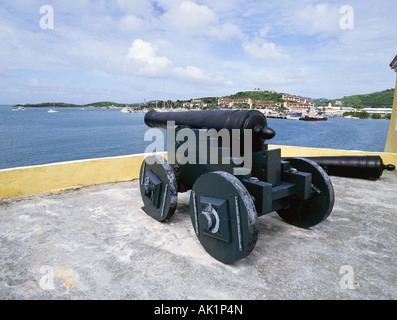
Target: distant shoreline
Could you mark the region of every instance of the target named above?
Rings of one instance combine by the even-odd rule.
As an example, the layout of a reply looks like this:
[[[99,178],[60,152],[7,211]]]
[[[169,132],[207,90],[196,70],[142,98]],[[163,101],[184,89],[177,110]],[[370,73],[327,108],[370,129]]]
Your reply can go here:
[[[14,105],[13,108],[23,107],[24,108],[82,108],[89,109],[87,108],[98,109],[121,109],[125,107],[113,106],[76,106],[78,105],[70,106],[56,106],[58,105],[50,106],[38,106],[20,105]]]
[[[13,108],[17,108],[21,107],[26,108],[64,108],[68,107],[75,108],[98,108],[115,109],[119,109],[127,107],[129,107],[130,105],[111,102],[98,102],[81,105],[68,103],[58,102],[47,102],[49,103],[27,104],[17,104],[12,106]],[[137,106],[136,104],[135,104],[131,106]]]

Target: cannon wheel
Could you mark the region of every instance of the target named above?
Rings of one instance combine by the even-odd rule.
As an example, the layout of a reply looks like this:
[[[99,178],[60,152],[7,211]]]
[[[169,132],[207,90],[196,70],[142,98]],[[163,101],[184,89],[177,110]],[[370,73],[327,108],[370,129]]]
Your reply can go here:
[[[303,158],[290,158],[284,160],[290,162],[291,166],[299,171],[311,173],[312,175],[312,193],[310,198],[306,200],[299,199],[295,197],[292,197],[288,207],[277,211],[278,215],[287,222],[299,227],[306,228],[313,226],[323,221],[328,217],[332,210],[334,202],[334,190],[331,182],[327,174],[321,166],[311,160]]]
[[[223,171],[216,171],[202,174],[196,181],[193,186],[190,197],[190,214],[193,227],[200,242],[207,252],[216,259],[226,264],[230,264],[249,255],[255,246],[258,234],[258,228],[257,213],[251,196],[240,180],[231,174]]]
[[[177,204],[177,185],[175,175],[169,163],[161,156],[157,155],[146,157],[141,166],[140,175],[140,189],[142,198],[144,205],[144,211],[153,218],[158,221],[163,221],[172,217],[175,211]]]

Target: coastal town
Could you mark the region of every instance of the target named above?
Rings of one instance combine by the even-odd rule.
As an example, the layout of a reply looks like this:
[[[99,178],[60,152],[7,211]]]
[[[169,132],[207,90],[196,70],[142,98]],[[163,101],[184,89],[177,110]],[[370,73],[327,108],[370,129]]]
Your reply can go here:
[[[285,93],[280,93],[273,91],[274,94],[279,94],[280,99],[275,100],[265,100],[251,99],[250,97],[240,98],[223,97],[213,98],[194,99],[182,101],[151,102],[144,105],[143,111],[149,108],[154,108],[160,111],[164,109],[183,110],[198,110],[218,108],[231,109],[255,109],[261,111],[267,118],[279,118],[297,120],[326,120],[330,117],[365,118],[371,117],[375,119],[385,118],[389,118],[392,112],[392,108],[357,108],[347,107],[343,105],[342,101],[329,102],[326,104],[319,104],[305,98]],[[123,112],[133,112],[136,108],[127,107],[122,109]],[[248,94],[253,91],[247,91]]]
[[[282,102],[268,101],[254,101],[250,98],[244,99],[236,99],[218,98],[218,105],[225,106],[231,108],[237,108],[248,105],[250,109],[257,109],[264,113],[267,117],[271,117],[291,119],[302,119],[303,117],[311,115],[316,116],[320,116],[320,120],[326,117],[341,117],[346,113],[353,113],[358,111],[360,112],[364,111],[370,115],[377,114],[384,116],[392,113],[392,108],[363,108],[358,110],[350,107],[343,106],[341,101],[336,101],[334,106],[330,101],[327,105],[322,105],[316,106],[314,102],[301,97],[284,93],[282,96]],[[345,115],[348,117],[353,117],[350,115]]]
[[[85,105],[78,105],[63,103],[20,104],[13,106],[12,111],[17,111],[24,110],[28,107],[49,107],[48,112],[59,112],[60,108],[65,107],[79,107],[82,111],[88,108],[96,108],[119,109],[124,113],[145,112],[149,109],[153,108],[159,111],[167,110],[174,111],[188,110],[223,109],[251,109],[258,110],[264,114],[267,118],[277,118],[297,120],[326,120],[331,117],[390,119],[392,108],[384,107],[357,107],[345,106],[343,102],[338,100],[316,99],[306,98],[286,93],[282,93],[275,91],[263,91],[256,90],[252,91],[243,91],[229,96],[182,100],[157,100],[145,101],[144,103],[124,104],[104,101]]]

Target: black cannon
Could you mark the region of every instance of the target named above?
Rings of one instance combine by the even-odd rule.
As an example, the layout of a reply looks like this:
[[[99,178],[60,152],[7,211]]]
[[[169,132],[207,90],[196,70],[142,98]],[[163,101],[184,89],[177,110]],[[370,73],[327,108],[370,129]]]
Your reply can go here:
[[[374,180],[380,178],[384,170],[391,171],[395,170],[395,166],[392,164],[385,165],[381,157],[377,155],[371,155],[369,156],[330,156],[308,157],[305,158],[315,161],[318,164],[330,175],[353,178],[357,178]]]
[[[302,158],[289,158],[281,160],[281,149],[268,150],[266,140],[273,138],[275,132],[267,126],[267,121],[261,112],[253,110],[217,110],[170,112],[158,112],[151,110],[145,114],[145,123],[150,127],[167,128],[167,143],[168,161],[157,155],[145,158],[140,171],[140,187],[145,212],[158,221],[164,221],[172,217],[177,205],[178,192],[191,190],[189,207],[193,228],[200,242],[208,253],[216,259],[224,263],[230,264],[249,255],[255,247],[258,235],[258,216],[276,211],[283,220],[296,226],[306,228],[314,226],[327,218],[332,210],[334,202],[334,192],[332,184],[325,170],[314,161]],[[189,155],[189,146],[195,153]]]

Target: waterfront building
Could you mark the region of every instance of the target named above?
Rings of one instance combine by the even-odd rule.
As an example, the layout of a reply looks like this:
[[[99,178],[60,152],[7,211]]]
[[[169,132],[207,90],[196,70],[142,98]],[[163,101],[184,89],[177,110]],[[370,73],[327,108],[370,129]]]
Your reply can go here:
[[[340,107],[343,112],[352,112],[357,110],[351,107],[342,107],[344,106]]]
[[[283,94],[282,97],[283,100],[286,101],[291,101],[301,103],[305,103],[307,102],[306,99],[291,95],[285,94]]]
[[[208,104],[207,103],[203,103],[202,100],[192,99],[193,100],[183,102],[182,105],[183,108],[203,108],[208,106]]]
[[[251,110],[253,103],[253,102],[250,98],[242,99],[231,99],[222,97],[218,99],[218,105],[226,107],[232,107],[236,105],[239,105],[248,104]]]
[[[259,109],[275,109],[281,107],[281,103],[255,103],[255,107]]]
[[[304,103],[297,102],[285,101],[284,103],[284,107],[291,113],[302,113],[309,112],[314,109],[314,102],[310,102]]]
[[[391,108],[363,108],[362,111],[365,111],[370,114],[380,114],[382,115],[391,114],[393,109]]]
[[[344,111],[340,108],[342,107],[337,107],[327,106],[322,108],[325,115],[332,117],[342,116]]]

